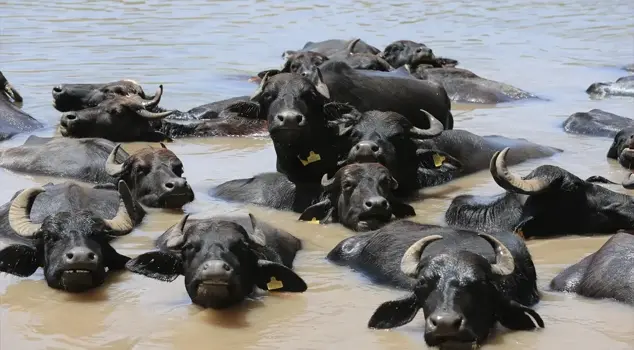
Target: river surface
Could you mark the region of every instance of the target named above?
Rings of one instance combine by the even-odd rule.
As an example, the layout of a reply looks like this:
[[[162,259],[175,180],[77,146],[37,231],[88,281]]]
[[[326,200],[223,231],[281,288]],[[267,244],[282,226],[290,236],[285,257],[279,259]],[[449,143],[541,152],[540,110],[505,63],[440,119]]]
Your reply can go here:
[[[60,115],[51,105],[51,87],[61,83],[107,82],[129,77],[140,82],[149,93],[162,83],[166,87],[161,106],[184,110],[220,99],[252,93],[256,86],[246,81],[246,77],[264,69],[279,67],[283,50],[301,48],[306,41],[359,37],[381,49],[394,40],[408,39],[427,43],[437,55],[459,59],[460,65],[484,77],[509,83],[551,100],[490,106],[454,105],[455,127],[478,133],[520,137],[566,150],[553,158],[527,162],[512,168],[523,174],[541,164],[556,164],[580,176],[602,175],[619,182],[627,172],[605,156],[612,139],[567,135],[560,125],[571,113],[597,108],[634,118],[634,100],[623,98],[592,100],[583,92],[594,81],[612,81],[628,73],[618,68],[634,61],[634,4],[631,0],[507,1],[312,1],[157,1],[51,0],[47,2],[2,0],[0,4],[0,69],[24,97],[24,110],[48,125],[36,135],[52,136]],[[196,200],[183,209],[196,217],[247,211],[302,238],[305,246],[294,265],[310,287],[306,294],[266,295],[224,312],[204,310],[192,305],[185,291],[182,276],[170,284],[127,273],[112,276],[103,288],[79,296],[48,289],[40,270],[27,279],[4,275],[0,277],[0,349],[424,349],[422,312],[411,324],[387,332],[366,329],[368,319],[380,303],[400,297],[406,293],[370,284],[358,274],[325,261],[326,252],[351,233],[336,225],[320,226],[297,222],[297,215],[225,203],[207,195],[208,188],[227,180],[275,170],[275,155],[268,138],[179,139],[168,146],[184,161],[185,175],[195,190]],[[546,322],[546,329],[533,332],[501,332],[484,347],[488,349],[634,349],[634,309],[620,304],[549,292],[548,283],[559,271],[599,248],[608,236],[586,238],[576,237],[528,242],[538,273],[543,300],[536,308]],[[443,212],[456,194],[494,194],[502,191],[485,171],[438,188],[426,190],[427,199],[415,204],[420,222],[443,224]],[[132,257],[151,248],[153,239],[179,220],[182,214],[152,210],[141,227],[113,244],[122,253]],[[20,188],[61,179],[35,178],[0,170],[0,202],[6,202]],[[0,145],[4,148],[22,144],[28,135],[20,135]],[[625,192],[619,185],[610,188]]]

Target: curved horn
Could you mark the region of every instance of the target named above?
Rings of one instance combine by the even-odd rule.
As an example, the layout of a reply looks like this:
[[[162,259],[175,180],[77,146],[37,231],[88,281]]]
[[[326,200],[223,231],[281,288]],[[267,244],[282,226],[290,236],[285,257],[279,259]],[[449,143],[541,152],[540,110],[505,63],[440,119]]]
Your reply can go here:
[[[23,98],[22,97],[16,89],[8,82],[7,81],[4,88],[7,95],[15,102],[23,102]]]
[[[184,242],[184,238],[185,226],[189,218],[190,214],[186,214],[188,215],[183,216],[179,222],[174,228],[170,234],[168,240],[167,238],[166,243],[167,248],[172,249],[176,249],[181,246]]]
[[[357,39],[353,39],[347,46],[348,55],[354,54],[353,53],[354,47],[355,47],[357,43],[362,39],[358,38],[355,38]]]
[[[130,214],[134,212],[134,201],[127,185],[122,179],[118,183],[118,191],[120,195],[118,211],[113,219],[103,219],[105,225],[111,229],[114,235],[119,236],[129,233],[134,227],[134,223]]]
[[[431,114],[425,110],[421,109],[423,113],[427,118],[429,122],[430,127],[426,130],[418,128],[419,127],[412,126],[409,132],[411,136],[421,139],[432,138],[437,136],[441,134],[444,130],[444,125],[437,119]]]
[[[404,254],[401,260],[401,271],[406,275],[411,277],[415,277],[418,273],[418,265],[423,252],[426,247],[433,242],[442,239],[443,237],[439,235],[431,235],[421,239],[410,246]]]
[[[145,109],[151,109],[157,106],[159,103],[162,96],[163,90],[163,85],[161,84],[157,90],[152,100],[148,101],[144,101],[142,104]]]
[[[480,233],[479,236],[485,239],[493,248],[496,254],[496,263],[491,265],[491,272],[497,275],[504,276],[514,273],[515,265],[514,259],[508,248],[497,239],[490,235],[484,233]]]
[[[266,246],[266,236],[265,236],[263,231],[258,227],[257,223],[257,219],[250,213],[249,212],[249,217],[251,221],[253,234],[250,236],[251,240],[258,244],[262,246]]]
[[[123,164],[117,164],[116,161],[116,156],[121,145],[122,144],[117,144],[113,150],[112,150],[107,159],[105,165],[105,170],[107,174],[114,177],[121,173],[123,169]]]
[[[144,109],[140,109],[136,111],[138,115],[146,119],[162,119],[174,113],[174,111],[173,110],[161,112],[156,113],[148,111]]]
[[[321,180],[321,185],[325,191],[327,191],[331,189],[335,183],[336,179],[336,176],[331,179],[328,179],[328,173],[324,174]]]
[[[262,79],[258,87],[251,97],[250,98],[252,101],[258,97],[263,91],[265,86],[268,81],[269,75],[269,73],[267,72]]]
[[[542,191],[550,186],[550,181],[545,181],[544,179],[538,178],[527,180],[518,175],[513,173],[508,169],[505,158],[510,148],[508,147],[499,152],[496,152],[493,156],[490,163],[490,171],[497,184],[508,191],[529,195]]]
[[[10,226],[19,236],[31,238],[38,232],[41,227],[41,224],[36,224],[31,221],[30,216],[31,207],[35,199],[40,193],[45,192],[45,189],[40,187],[36,187],[32,188],[26,189],[13,200],[9,209],[8,217]]]

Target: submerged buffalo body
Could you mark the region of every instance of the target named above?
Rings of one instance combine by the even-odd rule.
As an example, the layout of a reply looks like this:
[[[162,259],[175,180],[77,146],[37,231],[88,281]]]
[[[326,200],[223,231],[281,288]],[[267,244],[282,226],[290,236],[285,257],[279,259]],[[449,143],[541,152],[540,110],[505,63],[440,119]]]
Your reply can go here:
[[[347,266],[368,276],[373,282],[410,290],[411,294],[405,298],[387,302],[378,307],[367,325],[372,328],[394,328],[411,322],[419,310],[423,310],[426,321],[424,327],[425,342],[430,346],[461,345],[479,345],[485,342],[491,330],[497,322],[510,329],[517,330],[528,330],[536,328],[532,318],[538,326],[545,327],[542,319],[536,312],[524,305],[535,305],[539,300],[536,271],[531,256],[522,239],[512,233],[480,234],[470,231],[458,230],[432,225],[425,225],[403,220],[388,225],[376,231],[361,234],[345,239],[329,252],[328,259],[337,264]]]
[[[600,299],[613,299],[634,306],[634,269],[634,263],[631,258],[634,254],[634,235],[628,232],[622,232],[614,235],[596,252],[584,258],[577,263],[567,268],[555,277],[550,284],[550,288],[556,291],[576,293],[586,297]]]
[[[507,161],[511,165],[520,163],[530,159],[543,158],[562,152],[561,149],[536,144],[524,139],[512,139],[497,135],[480,136],[464,130],[446,130],[436,137],[419,141],[419,154],[431,154],[434,158],[433,164],[427,169],[422,170],[423,173],[419,176],[422,187],[439,185],[457,177],[487,169],[491,158],[495,153],[509,147],[512,151]],[[457,171],[444,171],[439,174],[435,169],[442,168],[447,163],[456,164]]]
[[[318,183],[293,183],[284,174],[277,172],[266,173],[258,174],[250,178],[230,180],[215,187],[210,190],[209,194],[214,197],[232,202],[245,203],[263,206],[280,210],[288,210],[301,213],[318,199],[321,194],[321,185]]]
[[[109,243],[114,238],[127,234],[140,223],[145,213],[141,207],[135,203],[125,184],[122,180],[119,184],[119,193],[114,191],[84,188],[76,184],[70,183],[27,189],[18,193],[11,202],[0,207],[0,271],[23,277],[32,275],[39,266],[43,267],[45,279],[50,287],[71,292],[80,292],[100,286],[104,281],[108,271],[123,269],[129,258],[119,254]]]
[[[586,91],[591,97],[596,98],[601,98],[609,96],[615,96],[634,97],[634,76],[630,75],[630,76],[621,77],[614,82],[600,82],[594,83],[589,86]]]
[[[455,198],[450,205],[445,215],[446,222],[452,226],[487,232],[496,231],[514,231],[525,237],[546,237],[576,234],[613,233],[620,229],[634,228],[634,202],[632,197],[611,191],[605,188],[583,180],[563,169],[552,165],[542,165],[523,177],[508,170],[505,158],[510,149],[507,148],[491,157],[490,170],[494,181],[508,192],[497,196],[485,198],[468,195],[462,195]]]
[[[634,120],[598,109],[593,109],[587,112],[577,112],[568,117],[563,124],[564,131],[568,133],[592,136],[613,137],[620,131],[626,128],[634,127]]]
[[[318,53],[328,57],[335,57],[351,53],[366,54],[370,54],[374,55],[378,54],[380,50],[359,39],[344,40],[340,39],[331,39],[319,42],[312,42],[310,41],[305,44],[301,50],[296,51],[288,50],[283,53],[284,58],[302,51],[303,52],[309,51]]]
[[[415,78],[436,82],[442,85],[452,101],[457,102],[492,104],[530,98],[537,98],[537,96],[507,84],[483,78],[468,70],[454,67],[458,64],[456,60],[437,58],[429,47],[424,44],[406,40],[399,40],[387,46],[381,55],[394,68],[406,67]]]
[[[133,194],[134,198],[143,204],[152,207],[180,208],[194,199],[193,191],[182,175],[184,171],[182,161],[162,144],[160,149],[144,148],[130,155],[112,142],[97,138],[72,139],[64,138],[43,138],[32,136],[23,145],[3,151],[0,160],[0,167],[25,173],[61,177],[102,184],[116,184],[120,180],[124,180]]]
[[[12,86],[0,71],[0,141],[8,139],[19,133],[32,131],[41,128],[42,124],[16,106],[15,103],[22,103],[23,100],[17,89]]]
[[[265,290],[277,292],[304,292],[307,288],[305,282],[291,270],[296,253],[301,249],[301,241],[290,234],[258,221],[251,215],[247,218],[234,218],[188,219],[188,214],[176,225],[170,228],[156,240],[158,250],[142,254],[128,262],[127,267],[130,271],[164,281],[172,281],[179,275],[185,275],[185,287],[193,303],[203,307],[218,309],[226,308],[241,302],[254,292],[255,287]]]
[[[492,104],[508,102],[525,99],[538,99],[536,95],[507,84],[483,78],[466,69],[456,68],[427,68],[420,67],[412,71],[412,75],[420,79],[432,81],[441,84],[445,89],[450,99],[455,102],[471,103]]]

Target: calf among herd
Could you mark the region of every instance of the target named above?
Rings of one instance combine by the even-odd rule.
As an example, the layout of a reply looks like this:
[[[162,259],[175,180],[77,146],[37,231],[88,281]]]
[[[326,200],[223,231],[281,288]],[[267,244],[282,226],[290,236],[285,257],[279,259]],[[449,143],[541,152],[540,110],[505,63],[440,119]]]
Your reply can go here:
[[[62,113],[59,128],[62,138],[29,137],[23,145],[2,151],[0,166],[19,173],[52,176],[93,183],[89,188],[72,181],[21,190],[0,209],[0,271],[26,277],[42,266],[49,287],[77,293],[102,285],[109,270],[125,269],[157,280],[172,281],[181,274],[192,302],[203,307],[226,308],[242,301],[257,288],[274,292],[303,292],[309,287],[291,268],[302,241],[289,233],[268,225],[252,215],[189,219],[189,214],[156,239],[156,249],[131,259],[118,253],[109,242],[132,231],[145,219],[144,207],[179,208],[194,200],[194,193],[185,178],[182,161],[164,144],[175,138],[257,134],[267,130],[276,152],[276,171],[224,182],[209,191],[216,198],[297,212],[301,221],[340,224],[358,233],[342,241],[328,253],[328,260],[366,274],[375,282],[411,291],[405,298],[380,304],[367,324],[373,328],[392,328],[409,323],[421,308],[426,319],[424,337],[430,347],[450,344],[481,345],[497,322],[514,331],[545,327],[542,318],[531,307],[540,301],[536,270],[524,240],[574,234],[614,234],[603,247],[553,278],[550,288],[596,298],[608,298],[634,305],[634,236],[618,230],[634,229],[634,199],[592,183],[610,181],[598,175],[584,180],[559,167],[543,164],[524,176],[512,172],[507,166],[558,154],[563,150],[522,139],[480,135],[454,128],[451,101],[493,104],[540,97],[506,84],[483,78],[458,66],[458,60],[438,57],[426,45],[401,39],[381,51],[359,39],[308,42],[301,50],[285,52],[283,68],[263,71],[250,79],[260,84],[252,95],[215,102],[183,112],[159,107],[163,86],[151,97],[135,81],[125,80],[102,84],[62,84],[53,88],[54,107]],[[415,199],[419,190],[487,169],[504,192],[488,199],[464,194],[454,198],[445,214],[446,227],[406,221],[417,213],[407,202]],[[634,166],[634,121],[597,109],[573,114],[563,125],[566,132],[616,138],[607,155],[627,168]],[[0,136],[4,139],[40,128],[42,124],[20,109],[21,95],[0,72]],[[594,96],[616,95],[634,97],[634,75],[613,82],[592,84],[586,92]],[[129,154],[114,142],[160,142],[160,147],[142,149]],[[634,186],[629,177],[622,183],[627,189]]]

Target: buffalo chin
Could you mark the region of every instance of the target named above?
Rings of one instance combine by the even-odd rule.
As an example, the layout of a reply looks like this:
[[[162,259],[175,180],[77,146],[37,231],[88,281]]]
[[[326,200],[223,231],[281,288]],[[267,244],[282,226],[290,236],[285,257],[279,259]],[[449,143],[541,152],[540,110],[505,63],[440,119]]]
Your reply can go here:
[[[303,134],[303,129],[298,127],[299,128],[284,128],[276,127],[269,130],[269,132],[274,142],[284,144],[293,144],[300,140]]]
[[[95,271],[83,269],[68,269],[59,273],[59,288],[69,292],[76,293],[85,291],[93,288],[101,284],[101,280]]]
[[[220,309],[228,308],[239,303],[244,299],[241,292],[238,287],[225,281],[219,280],[206,280],[198,282],[190,295],[192,302],[195,304],[205,308]]]
[[[149,206],[154,206],[162,208],[173,209],[179,209],[186,204],[192,202],[194,199],[194,195],[191,190],[188,192],[177,194],[167,194],[160,197],[156,204],[158,205],[152,205],[155,203],[147,203],[141,200],[142,203]]]

